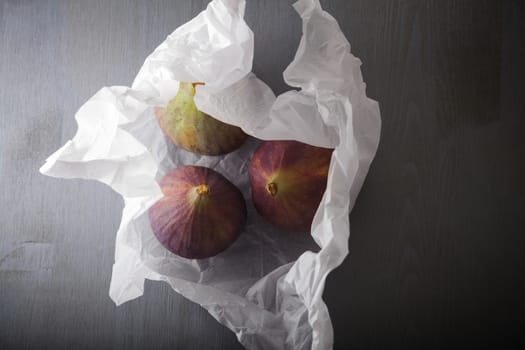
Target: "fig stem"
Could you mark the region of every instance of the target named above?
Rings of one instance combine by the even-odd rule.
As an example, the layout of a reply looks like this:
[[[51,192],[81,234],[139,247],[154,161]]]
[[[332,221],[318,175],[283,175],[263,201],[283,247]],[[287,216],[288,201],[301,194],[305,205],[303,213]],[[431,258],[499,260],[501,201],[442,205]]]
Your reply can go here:
[[[196,82],[192,83],[192,84],[195,89],[197,85],[203,85],[204,87],[205,83],[203,82]]]
[[[277,184],[272,182],[266,185],[266,189],[268,193],[272,196],[275,196],[277,192]]]
[[[210,189],[208,185],[202,184],[196,187],[196,191],[198,195],[208,195],[210,193]]]

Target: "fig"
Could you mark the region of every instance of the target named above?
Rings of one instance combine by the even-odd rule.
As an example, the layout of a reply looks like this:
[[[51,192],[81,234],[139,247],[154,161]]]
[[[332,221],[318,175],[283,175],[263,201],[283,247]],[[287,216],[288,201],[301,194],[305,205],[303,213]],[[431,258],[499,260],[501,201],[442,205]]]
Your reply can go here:
[[[194,100],[196,86],[203,83],[187,83],[181,82],[179,86],[179,90],[175,97],[169,102],[167,108],[156,108],[155,113],[159,124],[165,135],[176,145],[191,152],[203,155],[219,155],[229,153],[240,147],[248,137],[239,127],[222,122],[198,110]]]
[[[220,174],[209,168],[197,166],[183,166],[170,171],[162,179],[160,184],[164,197],[154,204],[149,210],[150,223],[154,234],[163,246],[173,253],[186,258],[199,259],[211,257],[227,249],[238,237],[242,231],[246,222],[246,205],[242,194],[237,187]]]
[[[309,231],[313,218],[321,200],[326,187],[332,149],[317,147],[295,141],[266,141],[261,144],[255,152],[250,163],[249,172],[253,204],[260,215],[274,225],[282,229],[295,232],[304,232]]]

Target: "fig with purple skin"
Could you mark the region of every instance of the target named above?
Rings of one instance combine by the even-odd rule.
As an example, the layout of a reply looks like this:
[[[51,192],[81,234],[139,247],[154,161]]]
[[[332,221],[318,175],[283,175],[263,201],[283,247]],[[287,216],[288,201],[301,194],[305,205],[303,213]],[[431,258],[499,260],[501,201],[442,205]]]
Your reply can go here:
[[[179,86],[179,90],[177,94],[168,104],[167,108],[156,108],[155,113],[159,124],[165,135],[176,145],[191,152],[204,155],[219,155],[229,153],[240,147],[248,137],[239,127],[222,122],[199,110],[194,102],[195,90],[196,85],[202,85],[202,83],[187,83],[181,82]]]
[[[295,141],[266,141],[261,144],[254,154],[250,163],[249,172],[253,203],[260,215],[276,226],[289,231],[300,232],[309,231],[313,218],[321,200],[326,187],[332,149],[316,147]]]
[[[160,184],[164,197],[152,206],[149,211],[150,222],[153,232],[162,245],[175,254],[189,259],[199,259],[211,257],[225,250],[238,238],[244,227],[247,215],[245,202],[241,192],[222,175],[209,168],[196,166],[183,166],[168,172],[162,179]]]

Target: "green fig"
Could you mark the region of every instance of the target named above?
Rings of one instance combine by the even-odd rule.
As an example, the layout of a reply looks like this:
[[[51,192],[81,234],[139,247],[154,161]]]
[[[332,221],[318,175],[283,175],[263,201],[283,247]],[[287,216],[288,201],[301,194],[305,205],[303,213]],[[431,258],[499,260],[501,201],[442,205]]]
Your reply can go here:
[[[238,127],[220,121],[207,114],[200,111],[195,104],[194,99],[196,86],[203,83],[187,83],[181,82],[179,88],[177,95],[169,102],[167,108],[156,108],[155,113],[159,124],[164,133],[173,143],[182,148],[191,152],[204,155],[219,155],[229,153],[240,147],[248,136]]]

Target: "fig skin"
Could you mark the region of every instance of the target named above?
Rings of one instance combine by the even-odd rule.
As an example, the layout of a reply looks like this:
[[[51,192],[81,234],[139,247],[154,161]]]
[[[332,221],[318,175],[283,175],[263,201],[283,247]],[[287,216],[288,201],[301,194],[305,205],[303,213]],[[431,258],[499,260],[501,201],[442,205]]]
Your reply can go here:
[[[254,206],[261,216],[274,225],[285,230],[295,232],[308,232],[327,185],[327,177],[332,153],[332,149],[316,147],[295,141],[266,141],[261,144],[252,157],[249,168],[249,175]]]
[[[175,254],[190,259],[201,259],[214,256],[228,248],[240,235],[245,225],[247,212],[245,202],[242,193],[222,175],[209,168],[196,166],[183,166],[168,172],[162,179],[160,184],[164,197],[152,206],[149,210],[150,221],[153,232],[162,245]]]
[[[203,83],[187,83],[181,82],[179,86],[179,90],[177,94],[168,104],[167,108],[156,108],[155,113],[159,124],[165,135],[176,145],[191,152],[203,155],[219,155],[229,153],[239,148],[246,141],[247,136],[239,127],[222,122],[198,110],[194,102],[195,90],[195,86]]]

